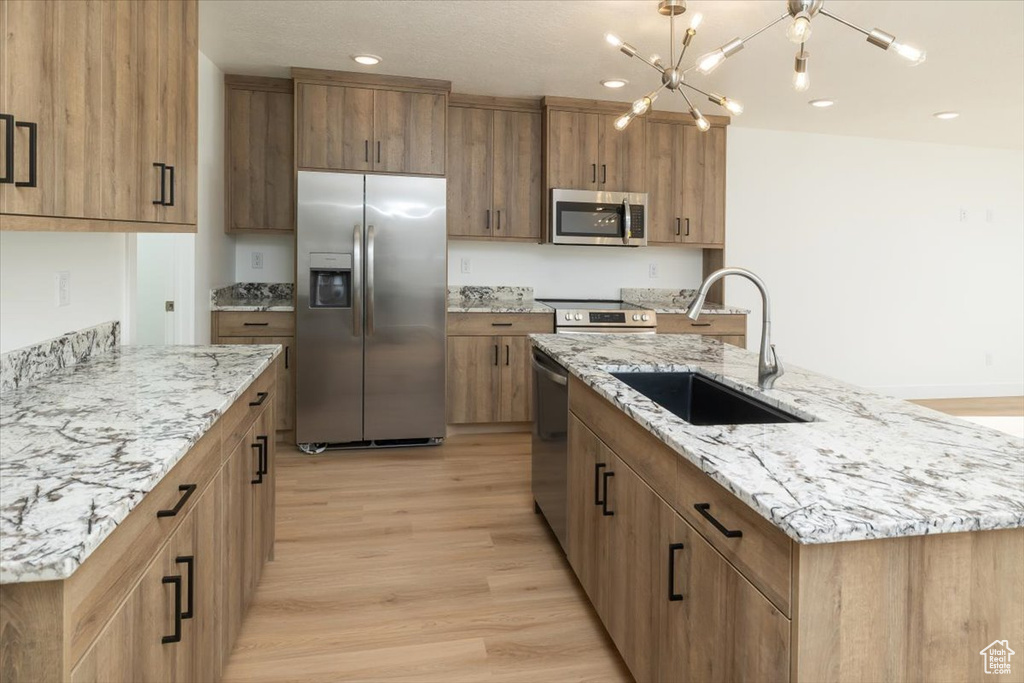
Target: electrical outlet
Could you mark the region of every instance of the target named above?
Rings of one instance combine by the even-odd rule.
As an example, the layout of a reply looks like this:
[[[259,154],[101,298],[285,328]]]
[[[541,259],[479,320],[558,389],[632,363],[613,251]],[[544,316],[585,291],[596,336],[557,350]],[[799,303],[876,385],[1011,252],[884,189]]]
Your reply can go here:
[[[968,214],[966,208],[961,207],[959,210],[959,222],[964,223],[968,222]]]
[[[252,265],[252,269],[257,270],[263,269],[263,252],[257,252],[253,251],[255,252],[251,252]]]
[[[649,263],[649,279],[656,279],[658,276],[658,268],[657,263]]]
[[[471,261],[468,257],[463,257],[460,264],[461,266],[461,271],[463,274],[467,274],[471,273]]]
[[[70,271],[61,271],[56,274],[56,306],[63,307],[69,306],[71,302],[70,283]]]

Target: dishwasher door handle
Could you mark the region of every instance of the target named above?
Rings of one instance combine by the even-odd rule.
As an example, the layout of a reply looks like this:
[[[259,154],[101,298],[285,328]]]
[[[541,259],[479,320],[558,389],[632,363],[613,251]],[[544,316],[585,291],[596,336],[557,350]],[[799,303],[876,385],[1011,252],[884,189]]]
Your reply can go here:
[[[531,359],[534,370],[540,373],[550,380],[561,386],[567,386],[567,377],[560,374],[537,362],[537,359]]]

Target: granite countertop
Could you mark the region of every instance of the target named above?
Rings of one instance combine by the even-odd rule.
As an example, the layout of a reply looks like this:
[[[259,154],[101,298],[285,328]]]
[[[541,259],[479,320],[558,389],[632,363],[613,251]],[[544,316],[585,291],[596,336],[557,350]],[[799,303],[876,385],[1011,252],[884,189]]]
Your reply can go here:
[[[464,286],[448,286],[447,311],[451,313],[507,313],[530,313],[553,314],[552,308],[534,300],[533,288],[516,286]]]
[[[786,372],[771,391],[757,390],[757,354],[695,335],[532,335],[533,343],[619,409],[799,543],[809,544],[1019,527],[1024,526],[1024,440],[787,364]],[[608,374],[614,371],[698,371],[814,422],[762,425],[692,426]]]
[[[696,290],[686,289],[638,288],[621,288],[620,297],[624,302],[650,309],[659,314],[685,314],[690,304],[696,295]],[[726,305],[706,302],[701,309],[701,314],[740,314],[745,315],[751,312],[747,309]]]
[[[0,517],[0,583],[66,579],[161,480],[281,352],[278,345],[237,346],[123,347],[56,372],[36,383],[0,396]]]
[[[211,291],[211,311],[228,311],[251,312],[255,311],[278,312],[287,312],[294,311],[294,286],[290,283],[238,283],[229,286]]]

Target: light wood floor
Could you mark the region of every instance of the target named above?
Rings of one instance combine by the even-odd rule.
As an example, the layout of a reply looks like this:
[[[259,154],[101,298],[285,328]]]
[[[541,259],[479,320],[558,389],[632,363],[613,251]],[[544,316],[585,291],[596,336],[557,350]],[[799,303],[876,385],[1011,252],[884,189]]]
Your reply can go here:
[[[1014,397],[968,398],[915,400],[914,403],[953,415],[962,416],[992,416],[1007,417],[1024,416],[1024,396]]]
[[[277,462],[277,541],[274,561],[268,564],[224,676],[224,681],[326,681],[330,680],[475,681],[627,681],[631,679],[542,518],[534,514],[529,479],[530,434],[454,436],[442,447],[366,452],[335,452],[311,458],[279,447]]]

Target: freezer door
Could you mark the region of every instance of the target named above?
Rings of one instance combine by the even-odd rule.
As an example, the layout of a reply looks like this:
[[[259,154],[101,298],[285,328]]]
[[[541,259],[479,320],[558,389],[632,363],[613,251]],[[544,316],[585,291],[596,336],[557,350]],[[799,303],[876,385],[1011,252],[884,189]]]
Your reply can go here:
[[[297,358],[296,398],[296,439],[298,443],[362,441],[363,417],[362,255],[364,221],[364,175],[298,172],[296,282],[296,336]]]
[[[446,230],[446,187],[444,179],[394,176],[366,176],[365,365],[364,438],[373,440],[441,437],[445,435],[445,392]]]

